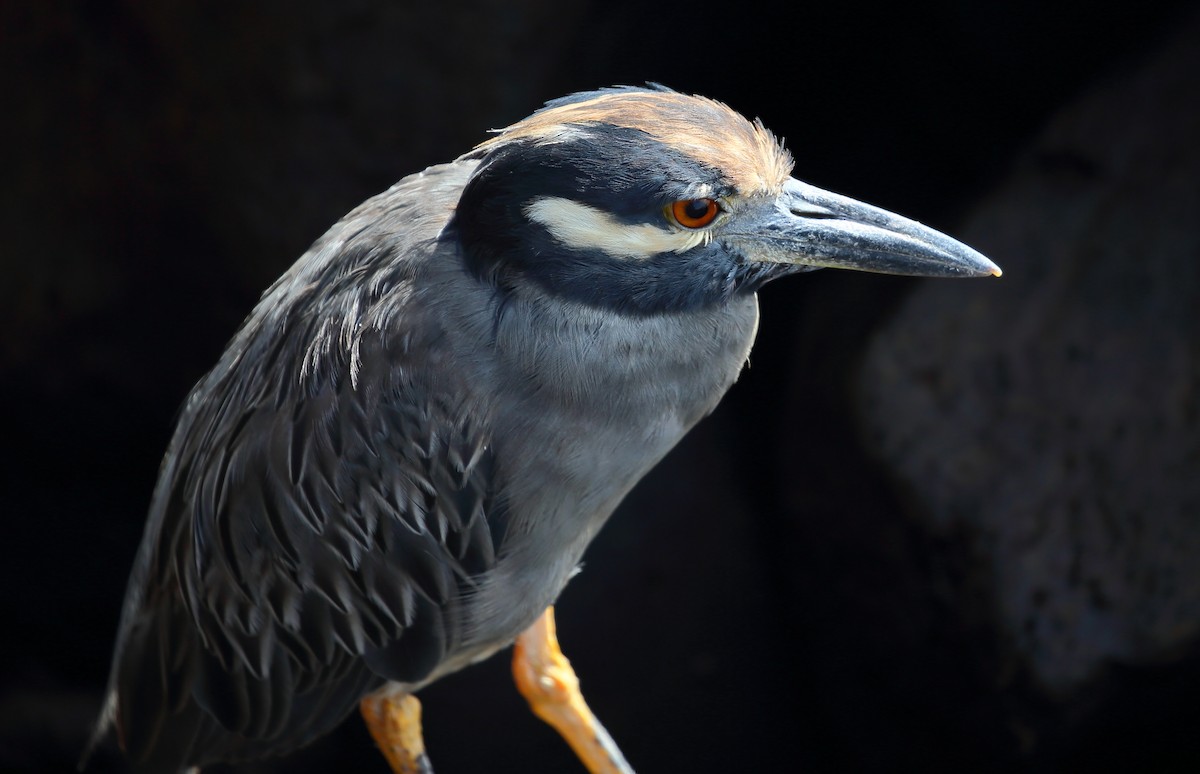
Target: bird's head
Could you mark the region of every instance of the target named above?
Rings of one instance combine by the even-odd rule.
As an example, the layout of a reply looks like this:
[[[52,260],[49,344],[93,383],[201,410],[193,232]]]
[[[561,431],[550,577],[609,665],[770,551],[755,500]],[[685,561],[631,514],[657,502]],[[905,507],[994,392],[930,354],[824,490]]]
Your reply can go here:
[[[460,199],[453,224],[470,268],[481,276],[503,284],[533,282],[552,294],[637,315],[687,310],[723,302],[779,276],[825,267],[919,276],[999,276],[1000,269],[981,254],[939,232],[889,212],[793,179],[791,156],[759,122],[752,123],[719,102],[657,88],[616,88],[574,95],[548,103],[542,110],[503,130],[466,156],[480,162]]]

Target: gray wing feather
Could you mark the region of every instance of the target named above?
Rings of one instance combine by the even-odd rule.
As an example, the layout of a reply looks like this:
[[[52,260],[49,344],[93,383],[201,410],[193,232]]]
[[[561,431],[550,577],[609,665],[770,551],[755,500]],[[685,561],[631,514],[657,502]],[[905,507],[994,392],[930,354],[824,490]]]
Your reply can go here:
[[[463,386],[438,370],[438,323],[403,291],[419,282],[420,263],[404,255],[437,253],[436,234],[470,166],[460,164],[407,180],[348,216],[267,293],[214,370],[198,385],[187,403],[164,465],[123,614],[112,678],[118,729],[129,756],[145,770],[163,770],[283,751],[303,744],[338,723],[364,694],[387,680],[420,683],[463,636],[459,600],[496,560],[494,473],[483,420],[462,400]],[[423,244],[399,240],[400,227],[426,236]],[[428,201],[436,217],[415,206]]]

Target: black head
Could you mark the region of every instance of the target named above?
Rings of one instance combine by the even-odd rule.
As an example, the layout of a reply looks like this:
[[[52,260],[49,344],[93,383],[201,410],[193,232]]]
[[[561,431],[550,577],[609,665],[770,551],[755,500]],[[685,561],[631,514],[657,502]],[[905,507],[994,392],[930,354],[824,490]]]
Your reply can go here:
[[[481,160],[459,201],[451,233],[460,239],[467,264],[476,275],[505,288],[531,283],[548,293],[630,314],[676,312],[723,303],[739,292],[751,292],[773,277],[828,265],[910,273],[939,273],[932,264],[917,272],[898,260],[886,267],[872,255],[895,253],[895,244],[885,244],[859,261],[844,244],[829,257],[830,235],[845,242],[844,228],[829,229],[829,221],[853,221],[858,242],[862,228],[888,227],[891,236],[903,219],[812,188],[790,178],[791,157],[759,122],[752,123],[719,102],[660,89],[620,88],[582,94],[558,100],[487,141],[466,157]],[[947,259],[943,244],[934,262],[963,264],[961,258]],[[973,273],[996,268],[975,263]]]

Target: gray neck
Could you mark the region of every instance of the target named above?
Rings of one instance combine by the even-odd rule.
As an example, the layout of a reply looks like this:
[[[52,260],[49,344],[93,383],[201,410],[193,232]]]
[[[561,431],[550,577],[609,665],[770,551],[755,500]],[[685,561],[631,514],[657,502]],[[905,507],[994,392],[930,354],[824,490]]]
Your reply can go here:
[[[503,491],[517,519],[511,523],[494,580],[496,598],[516,592],[530,601],[518,610],[495,607],[491,614],[511,621],[475,622],[483,630],[522,628],[559,594],[592,537],[635,483],[669,451],[695,423],[711,411],[736,378],[749,353],[758,321],[757,301],[752,294],[738,297],[728,304],[676,315],[620,316],[554,297],[517,295],[506,303],[499,319],[476,314],[477,328],[462,333],[459,350],[464,357],[478,356],[480,340],[493,340],[487,374],[505,386],[496,392],[506,398],[490,410]],[[505,469],[504,460],[520,460]]]

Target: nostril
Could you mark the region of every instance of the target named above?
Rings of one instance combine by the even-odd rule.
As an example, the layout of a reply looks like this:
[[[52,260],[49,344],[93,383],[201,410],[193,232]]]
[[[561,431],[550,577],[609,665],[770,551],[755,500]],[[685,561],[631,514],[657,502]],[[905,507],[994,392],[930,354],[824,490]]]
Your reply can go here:
[[[793,206],[789,208],[791,214],[797,217],[813,219],[836,219],[838,216],[832,211],[816,206],[808,205],[810,206]]]

